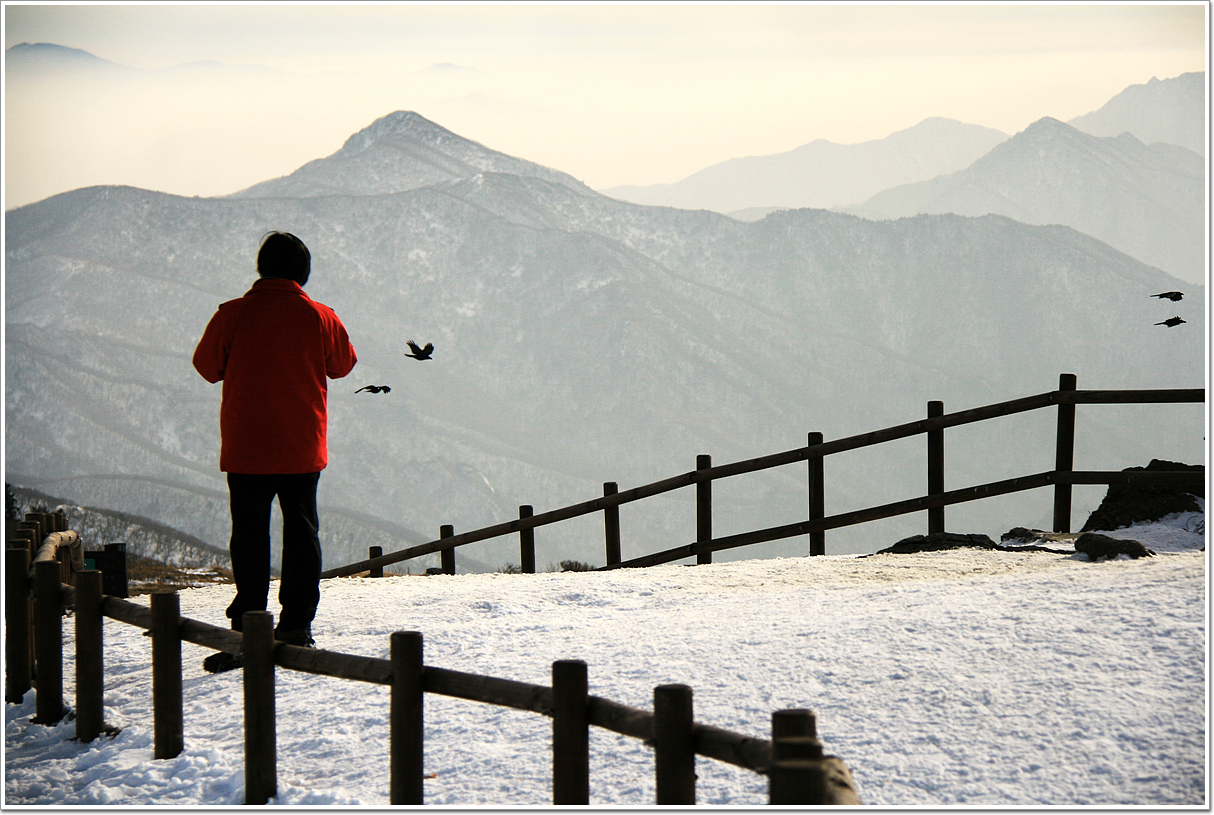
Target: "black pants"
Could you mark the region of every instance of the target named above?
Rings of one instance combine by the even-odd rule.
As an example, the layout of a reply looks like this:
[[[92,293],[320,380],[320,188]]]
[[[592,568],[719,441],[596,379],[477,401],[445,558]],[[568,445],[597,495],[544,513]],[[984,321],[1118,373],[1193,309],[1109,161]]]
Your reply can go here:
[[[319,524],[316,499],[318,473],[272,475],[228,473],[232,525],[230,553],[237,593],[226,614],[235,630],[241,631],[244,611],[266,611],[270,577],[270,519],[273,500],[277,497],[283,520],[283,533],[279,601],[283,609],[276,628],[280,631],[290,631],[308,626],[314,618],[319,601],[319,580],[322,558],[318,534]]]

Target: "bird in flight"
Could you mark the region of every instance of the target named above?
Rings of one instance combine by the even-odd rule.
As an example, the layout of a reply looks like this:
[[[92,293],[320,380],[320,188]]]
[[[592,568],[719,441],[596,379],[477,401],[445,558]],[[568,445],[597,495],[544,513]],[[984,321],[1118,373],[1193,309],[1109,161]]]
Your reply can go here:
[[[422,361],[431,359],[434,348],[433,343],[428,343],[423,347],[419,347],[414,341],[410,340],[407,343],[412,353],[407,353],[403,355]]]
[[[371,393],[389,393],[392,389],[386,385],[381,386],[373,385],[367,385],[355,391],[357,393],[364,391],[368,391]]]
[[[1164,321],[1154,324],[1157,325],[1164,325],[1170,328],[1186,322],[1186,321],[1178,316],[1175,316]]]
[[[1179,301],[1183,298],[1183,293],[1178,291],[1169,291],[1152,295],[1152,297],[1164,299],[1167,299],[1174,302]]]

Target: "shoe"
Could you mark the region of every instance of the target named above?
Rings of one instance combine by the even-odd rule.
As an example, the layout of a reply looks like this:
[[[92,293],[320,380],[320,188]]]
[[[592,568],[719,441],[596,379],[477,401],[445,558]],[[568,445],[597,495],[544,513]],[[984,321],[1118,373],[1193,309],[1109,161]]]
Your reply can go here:
[[[275,630],[274,639],[285,644],[309,648],[315,648],[315,641],[312,636],[310,625],[302,628],[287,630]]]
[[[204,669],[211,673],[220,673],[244,667],[242,655],[225,652],[221,651],[211,655],[204,659],[203,664]]]

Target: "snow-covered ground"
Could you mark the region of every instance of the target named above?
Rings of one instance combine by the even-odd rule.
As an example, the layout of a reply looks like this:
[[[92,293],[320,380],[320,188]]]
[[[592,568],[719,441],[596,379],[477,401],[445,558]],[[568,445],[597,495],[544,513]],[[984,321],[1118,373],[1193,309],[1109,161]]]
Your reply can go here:
[[[590,693],[651,710],[654,686],[679,682],[693,687],[696,721],[767,739],[774,710],[803,707],[815,709],[824,746],[849,764],[865,804],[892,806],[1208,805],[1206,765],[1206,575],[1203,514],[1185,514],[1111,534],[1140,540],[1160,556],[1091,563],[1083,555],[965,549],[922,554],[794,558],[590,573],[362,578],[326,580],[315,630],[320,648],[387,658],[391,631],[423,631],[427,664],[548,685],[553,660],[572,658],[588,662]],[[50,728],[34,724],[35,693],[6,708],[4,805],[223,806],[243,803],[242,673],[207,675],[200,666],[207,650],[185,643],[185,752],[175,759],[154,761],[149,639],[138,629],[105,621],[106,722],[122,729],[116,737],[77,744],[71,720]],[[388,799],[388,691],[383,686],[277,671],[278,796],[273,803],[292,806],[386,806]],[[436,805],[543,805],[551,802],[551,719],[429,694],[426,705],[425,802]],[[653,752],[638,741],[591,729],[591,805],[654,805]],[[766,804],[766,777],[706,759],[697,759],[700,804],[746,806]],[[181,592],[183,615],[222,626],[232,587],[214,586]],[[71,703],[75,676],[68,642],[65,686]]]

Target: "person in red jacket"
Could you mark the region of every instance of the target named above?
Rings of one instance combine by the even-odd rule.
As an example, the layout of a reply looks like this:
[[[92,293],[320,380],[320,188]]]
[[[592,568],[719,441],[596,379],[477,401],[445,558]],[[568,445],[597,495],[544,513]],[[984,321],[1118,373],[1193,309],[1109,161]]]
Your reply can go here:
[[[301,240],[288,232],[270,232],[262,241],[257,258],[258,279],[243,297],[223,303],[208,324],[192,358],[196,371],[211,384],[222,381],[220,470],[227,473],[232,521],[230,553],[237,594],[225,613],[239,632],[244,611],[266,610],[270,578],[270,514],[276,496],[283,520],[280,596],[282,612],[275,630],[276,640],[312,647],[311,625],[318,607],[321,560],[316,493],[320,473],[327,465],[327,378],[344,378],[358,361],[344,325],[331,308],[310,299],[303,289],[310,275],[310,252]],[[203,662],[209,671],[240,667],[241,658],[221,652]]]

